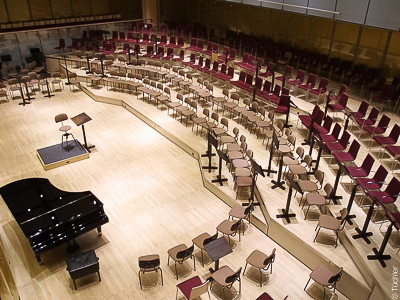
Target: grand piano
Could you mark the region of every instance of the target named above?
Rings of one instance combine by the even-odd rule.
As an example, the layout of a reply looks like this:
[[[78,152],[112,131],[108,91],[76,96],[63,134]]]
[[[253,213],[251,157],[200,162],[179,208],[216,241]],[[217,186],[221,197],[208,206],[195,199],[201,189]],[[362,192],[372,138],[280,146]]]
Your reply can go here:
[[[103,203],[94,195],[90,191],[78,192],[69,192],[58,189],[47,178],[29,178],[10,183],[0,188],[0,194],[28,240],[38,262],[41,262],[41,254],[69,241],[73,240],[77,237],[96,228],[101,236],[101,226],[109,222],[109,220],[103,209]]]

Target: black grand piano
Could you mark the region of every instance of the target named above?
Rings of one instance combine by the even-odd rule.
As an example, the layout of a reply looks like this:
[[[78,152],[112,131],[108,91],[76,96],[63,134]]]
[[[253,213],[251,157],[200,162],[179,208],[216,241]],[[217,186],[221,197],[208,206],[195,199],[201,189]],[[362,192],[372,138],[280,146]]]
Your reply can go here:
[[[69,241],[96,228],[101,236],[101,225],[108,223],[108,218],[103,209],[103,203],[94,195],[90,191],[80,192],[69,192],[58,189],[46,178],[29,178],[10,183],[0,188],[0,194],[28,240],[38,262],[41,262],[41,254]]]

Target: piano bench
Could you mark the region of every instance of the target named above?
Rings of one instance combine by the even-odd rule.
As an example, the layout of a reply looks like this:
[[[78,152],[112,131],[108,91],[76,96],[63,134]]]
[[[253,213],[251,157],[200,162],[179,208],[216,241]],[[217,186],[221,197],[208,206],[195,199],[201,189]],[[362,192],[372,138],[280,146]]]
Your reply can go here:
[[[75,280],[82,277],[89,275],[96,272],[98,273],[99,281],[101,281],[99,270],[99,259],[96,255],[94,250],[90,250],[88,251],[66,259],[67,266],[67,270],[69,273],[74,283],[75,290],[77,290],[76,284]]]

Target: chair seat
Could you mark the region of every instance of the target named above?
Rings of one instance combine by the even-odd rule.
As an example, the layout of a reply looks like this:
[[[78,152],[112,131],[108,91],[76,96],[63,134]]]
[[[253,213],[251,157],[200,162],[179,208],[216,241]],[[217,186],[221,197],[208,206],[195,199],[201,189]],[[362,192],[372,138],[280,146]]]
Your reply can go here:
[[[225,107],[229,109],[230,109],[234,108],[238,106],[238,104],[233,102],[226,102],[228,103],[224,103],[224,107]]]
[[[333,155],[337,161],[341,162],[345,162],[354,161],[355,159],[355,158],[352,154],[345,152],[334,152]]]
[[[175,260],[179,260],[176,256],[178,252],[182,251],[183,250],[187,249],[187,246],[185,244],[181,244],[179,245],[178,245],[172,248],[167,251],[170,257],[174,259]]]
[[[367,189],[370,190],[375,190],[380,189],[380,188],[382,184],[373,180],[374,179],[368,178],[356,178],[357,183],[365,190]]]
[[[374,136],[373,139],[380,145],[391,145],[396,144],[396,140],[395,140],[392,138],[388,136],[389,137],[378,136]],[[388,148],[387,146],[386,148]]]
[[[259,296],[256,300],[274,300],[270,295],[265,292]]]
[[[335,230],[339,230],[340,228],[341,221],[331,216],[327,215],[321,215],[319,218],[319,226],[326,229]]]
[[[309,193],[306,195],[306,199],[309,205],[317,205],[319,206],[324,205],[326,204],[326,200],[324,196],[316,193]]]
[[[234,159],[232,162],[233,166],[236,168],[245,168],[249,167],[249,164],[247,160],[243,159]]]
[[[219,284],[222,286],[228,286],[232,283],[226,283],[225,280],[226,278],[235,274],[235,270],[234,272],[229,266],[223,266],[223,267],[219,269],[215,272],[212,274],[212,278]]]
[[[254,250],[249,256],[246,260],[246,262],[259,269],[261,269],[265,267],[265,265],[263,264],[266,258],[268,258],[268,255],[265,254],[258,250]]]
[[[299,188],[304,192],[310,192],[317,191],[318,189],[318,187],[316,183],[308,180],[302,180],[298,181]]]
[[[297,164],[299,165],[295,165],[291,164],[293,165],[289,165],[289,169],[292,174],[296,175],[300,175],[307,174],[307,171],[305,167],[301,165]]]
[[[245,213],[244,213],[246,208],[242,206],[238,205],[236,205],[230,210],[229,215],[230,216],[234,218],[241,219],[246,217]],[[236,171],[235,174],[236,176]],[[248,170],[247,168],[246,170]]]
[[[163,102],[165,102],[169,100],[169,97],[164,95],[161,95],[157,97],[158,101]]]
[[[213,129],[213,132],[216,133],[214,134],[218,136],[219,135],[226,133],[226,129],[222,128],[217,128]]]
[[[396,157],[400,155],[400,146],[386,146],[385,148],[392,156]]]
[[[346,108],[345,107],[339,104],[330,104],[328,105],[328,109],[329,109],[334,112],[342,111]]]
[[[377,127],[369,126],[365,126],[364,129],[367,132],[371,135],[374,134],[374,135],[381,134],[385,133],[386,129],[386,128]]]
[[[253,178],[251,177],[237,177],[236,182],[236,186],[239,187],[247,187],[251,186],[253,182]]]
[[[230,151],[229,149],[228,156],[230,160],[238,159],[242,159],[244,156],[242,152],[238,151]]]
[[[314,269],[310,275],[310,279],[311,278],[315,281],[323,286],[328,286],[332,283],[328,282],[332,275],[332,272],[326,268],[322,266],[318,266],[315,270]],[[327,217],[324,215],[320,216],[323,217]]]
[[[64,131],[65,132],[70,130],[71,128],[71,126],[67,125],[65,125],[59,128],[60,131]]]
[[[287,166],[292,165],[299,165],[299,161],[297,159],[289,157],[290,156],[284,156],[283,159],[283,164]]]
[[[223,142],[223,144],[226,143],[234,143],[236,141],[234,137],[227,135],[223,135],[225,136],[221,136],[220,140],[222,144]]]
[[[190,297],[190,294],[194,286],[195,287],[202,285],[202,282],[199,276],[195,276],[177,285],[178,289],[179,288],[186,298],[187,299],[191,298]]]
[[[192,121],[197,124],[205,123],[208,121],[204,118],[194,118]]]
[[[196,237],[192,240],[193,244],[197,246],[199,248],[204,250],[204,246],[203,244],[204,240],[211,237],[208,233],[204,233]]]
[[[240,145],[236,144],[229,144],[227,147],[227,152],[235,152],[240,151],[241,148]],[[229,157],[229,154],[228,155]]]
[[[370,172],[364,169],[359,167],[355,167],[347,166],[346,169],[350,176],[355,177],[364,177],[368,176],[369,173]]]
[[[378,200],[383,204],[388,204],[393,203],[396,201],[397,195],[394,195],[394,196],[385,191],[369,191],[365,193],[372,199],[376,199]]]

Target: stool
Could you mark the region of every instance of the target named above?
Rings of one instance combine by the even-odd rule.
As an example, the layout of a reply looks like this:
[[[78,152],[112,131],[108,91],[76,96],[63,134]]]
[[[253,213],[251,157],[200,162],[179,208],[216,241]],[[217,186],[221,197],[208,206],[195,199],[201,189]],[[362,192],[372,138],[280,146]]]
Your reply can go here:
[[[65,113],[56,115],[55,120],[56,124],[57,123],[61,122],[62,126],[58,129],[62,132],[64,132],[62,135],[62,141],[61,146],[63,149],[67,149],[69,153],[69,148],[68,139],[70,135],[71,135],[77,146],[77,143],[73,135],[73,134],[68,132],[71,128],[71,126],[63,124],[63,121],[68,120],[68,117]],[[63,147],[64,139],[65,137],[66,147]]]
[[[88,251],[66,259],[67,267],[66,268],[70,275],[74,283],[75,290],[77,290],[76,284],[75,280],[80,278],[91,274],[97,272],[100,282],[101,280],[99,269],[99,259],[96,255],[94,250],[90,250]]]

